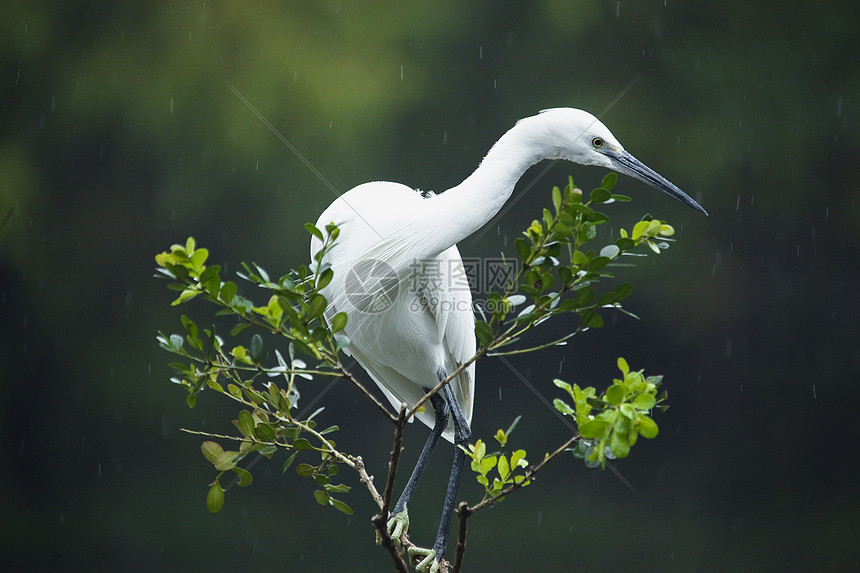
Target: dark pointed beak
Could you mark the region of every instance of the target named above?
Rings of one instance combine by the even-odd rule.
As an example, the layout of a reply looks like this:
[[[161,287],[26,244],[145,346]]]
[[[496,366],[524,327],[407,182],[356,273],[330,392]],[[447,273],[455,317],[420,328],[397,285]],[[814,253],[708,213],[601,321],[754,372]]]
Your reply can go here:
[[[638,160],[626,151],[604,150],[603,153],[610,158],[617,171],[638,179],[680,201],[707,216],[709,214],[696,201],[662,176]]]

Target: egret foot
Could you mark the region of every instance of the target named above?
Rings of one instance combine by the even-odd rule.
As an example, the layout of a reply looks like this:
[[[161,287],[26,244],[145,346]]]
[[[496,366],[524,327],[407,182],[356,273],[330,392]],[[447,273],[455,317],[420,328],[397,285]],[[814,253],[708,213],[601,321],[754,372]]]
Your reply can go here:
[[[440,561],[436,559],[436,551],[432,549],[426,549],[415,547],[411,547],[408,549],[408,553],[411,563],[420,558],[421,558],[420,562],[415,567],[416,573],[440,573],[441,567]]]
[[[402,537],[407,533],[409,526],[408,510],[405,507],[402,512],[396,514],[390,518],[387,524],[387,530],[396,548],[401,553],[403,549]],[[380,534],[377,532],[376,541],[377,545],[381,544]]]

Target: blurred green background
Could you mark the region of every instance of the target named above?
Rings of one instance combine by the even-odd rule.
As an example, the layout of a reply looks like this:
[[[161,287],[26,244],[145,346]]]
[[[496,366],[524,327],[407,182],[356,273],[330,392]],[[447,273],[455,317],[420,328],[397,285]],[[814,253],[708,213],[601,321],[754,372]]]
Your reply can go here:
[[[205,392],[190,411],[155,341],[156,330],[180,331],[179,314],[164,283],[153,278],[154,255],[193,234],[231,274],[242,260],[256,261],[276,276],[307,260],[308,237],[301,224],[314,220],[336,195],[227,87],[235,86],[340,193],[367,180],[390,180],[441,192],[468,176],[496,139],[518,119],[555,106],[579,107],[597,113],[628,150],[693,196],[711,213],[708,219],[627,177],[615,188],[635,201],[609,209],[614,224],[629,227],[647,211],[676,225],[678,244],[622,276],[638,286],[626,305],[641,321],[614,315],[604,328],[547,353],[479,363],[474,435],[485,439],[523,414],[513,442],[535,460],[564,439],[567,429],[519,379],[516,370],[550,399],[559,395],[551,378],[602,386],[615,374],[615,357],[665,377],[672,408],[658,419],[661,436],[639,444],[614,472],[590,472],[570,456],[549,467],[535,485],[471,519],[466,567],[471,571],[835,571],[860,569],[858,467],[858,265],[860,261],[860,4],[855,2],[547,1],[525,3],[461,2],[4,2],[0,8],[0,272],[0,568],[7,570],[128,570],[387,571],[391,560],[374,544],[369,519],[375,509],[360,487],[344,498],[357,510],[351,518],[314,503],[310,480],[279,473],[280,461],[257,463],[253,487],[229,490],[222,514],[208,515],[203,500],[214,471],[199,452],[200,439],[179,428],[226,431],[236,410]],[[339,446],[363,455],[378,481],[384,473],[391,429],[349,385],[340,381],[322,400],[324,422],[340,424]],[[605,170],[556,163],[506,215],[460,246],[465,258],[512,252],[512,240],[549,202],[549,190],[572,174],[583,189],[597,185]],[[432,543],[451,452],[441,447],[412,507],[413,541]],[[407,429],[405,463],[413,463],[427,430],[417,424]],[[467,475],[460,497],[476,502],[481,488]],[[303,400],[317,393],[322,382],[302,386]],[[518,189],[537,178],[543,165],[528,171]],[[183,311],[205,319],[203,304]]]

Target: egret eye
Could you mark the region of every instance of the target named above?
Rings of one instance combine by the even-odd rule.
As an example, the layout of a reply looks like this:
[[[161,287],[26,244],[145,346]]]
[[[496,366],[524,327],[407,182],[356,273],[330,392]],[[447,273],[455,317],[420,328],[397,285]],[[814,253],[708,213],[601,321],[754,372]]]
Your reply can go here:
[[[603,139],[599,137],[596,137],[592,139],[592,145],[596,148],[601,148],[604,143]]]

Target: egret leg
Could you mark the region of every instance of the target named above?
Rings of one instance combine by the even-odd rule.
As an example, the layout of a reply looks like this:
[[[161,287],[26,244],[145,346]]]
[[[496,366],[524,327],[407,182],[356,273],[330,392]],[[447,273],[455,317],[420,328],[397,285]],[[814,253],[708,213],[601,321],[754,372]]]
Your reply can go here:
[[[443,558],[446,551],[451,522],[461,474],[465,461],[465,453],[459,446],[467,447],[471,439],[471,429],[449,384],[441,390],[453,417],[454,425],[454,457],[436,540],[432,550],[413,548],[409,553],[411,558],[418,556],[424,557],[417,567],[415,571],[434,573],[439,570],[439,563]],[[446,378],[447,374],[440,372],[440,379]]]
[[[446,401],[441,395],[434,394],[429,400],[433,408],[435,416],[435,423],[430,435],[421,452],[410,477],[402,493],[391,512],[391,517],[387,525],[389,533],[399,549],[401,543],[401,536],[408,531],[409,521],[407,507],[413,495],[419,481],[427,465],[432,452],[448,423],[449,411]]]

